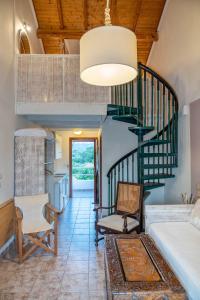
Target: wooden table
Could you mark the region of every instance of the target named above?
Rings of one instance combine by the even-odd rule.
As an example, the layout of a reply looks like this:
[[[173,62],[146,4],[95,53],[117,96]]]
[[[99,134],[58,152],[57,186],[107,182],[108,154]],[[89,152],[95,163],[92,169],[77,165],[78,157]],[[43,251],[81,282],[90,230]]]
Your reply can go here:
[[[168,265],[163,258],[150,237],[144,234],[140,235],[106,235],[105,250],[106,278],[108,300],[180,300],[187,299],[186,293],[176,277]]]

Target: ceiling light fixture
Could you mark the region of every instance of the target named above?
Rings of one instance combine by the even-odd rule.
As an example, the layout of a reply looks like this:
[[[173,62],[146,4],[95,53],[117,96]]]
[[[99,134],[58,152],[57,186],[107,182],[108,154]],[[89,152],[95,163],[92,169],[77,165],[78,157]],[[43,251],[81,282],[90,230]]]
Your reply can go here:
[[[80,44],[80,76],[83,81],[92,85],[105,86],[112,86],[126,83],[134,79],[137,75],[137,43],[135,34],[130,30],[124,27],[118,26],[113,26],[111,23],[109,3],[109,0],[107,0],[107,4],[105,10],[105,26],[97,27],[88,31],[81,37]]]
[[[82,131],[78,129],[76,129],[72,132],[76,135],[81,135],[82,133]]]
[[[23,29],[28,32],[31,32],[31,26],[25,22],[23,22]]]

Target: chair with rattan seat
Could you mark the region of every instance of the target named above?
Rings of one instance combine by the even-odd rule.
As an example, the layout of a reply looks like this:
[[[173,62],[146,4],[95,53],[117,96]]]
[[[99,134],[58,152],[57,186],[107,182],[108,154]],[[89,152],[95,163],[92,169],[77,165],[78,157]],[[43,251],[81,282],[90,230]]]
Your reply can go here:
[[[15,202],[16,224],[15,228],[16,232],[16,246],[19,258],[19,262],[21,263],[27,258],[40,248],[50,253],[57,255],[57,249],[58,227],[57,220],[59,211],[55,208],[50,205],[48,197],[48,194],[40,194],[42,195],[23,196],[15,197]],[[51,235],[54,235],[54,238],[51,244]],[[53,244],[53,246],[50,245]]]
[[[96,219],[95,223],[96,235],[95,243],[98,247],[98,242],[104,238],[103,236],[99,238],[99,234],[104,235],[104,234],[123,233],[130,233],[135,231],[139,234],[142,230],[142,213],[143,191],[143,185],[135,183],[122,182],[118,182],[116,200],[116,204],[110,207],[105,207],[101,206],[94,209],[96,212]],[[105,210],[109,210],[109,215],[104,217],[100,217],[100,213],[103,214]]]

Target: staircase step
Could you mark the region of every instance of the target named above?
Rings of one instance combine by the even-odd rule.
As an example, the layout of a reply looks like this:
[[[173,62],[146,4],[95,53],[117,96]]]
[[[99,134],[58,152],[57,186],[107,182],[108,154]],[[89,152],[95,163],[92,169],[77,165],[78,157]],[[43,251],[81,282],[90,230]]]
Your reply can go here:
[[[150,175],[145,175],[143,176],[143,180],[147,180],[162,179],[169,178],[173,178],[176,176],[172,174],[148,174]]]
[[[149,183],[144,183],[144,189],[145,191],[161,187],[165,186],[165,183],[161,183],[147,182]]]
[[[153,140],[149,140],[143,141],[143,142],[138,145],[140,146],[147,146],[160,145],[164,145],[170,143],[170,141],[166,140],[152,139]]]
[[[117,109],[110,109],[112,110],[107,110],[107,116],[112,116],[119,115],[119,110]]]
[[[110,115],[127,115],[125,114],[137,115],[137,108],[126,106],[112,104],[108,104],[107,109],[107,114]]]
[[[108,104],[107,107],[107,109],[115,109],[119,107],[119,106],[122,107],[120,105],[114,104]]]
[[[153,126],[140,126],[142,127],[138,126],[140,127],[129,127],[128,130],[136,134],[137,135],[141,134],[143,136],[150,132],[154,130],[156,128]]]
[[[156,169],[163,168],[161,169],[166,168],[175,168],[178,166],[175,164],[144,164],[144,169]]]
[[[118,115],[120,116],[115,116],[111,118],[114,120],[119,121],[132,124],[136,124],[134,125],[138,124],[137,117],[133,115]]]
[[[172,157],[174,156],[175,158],[176,154],[177,153],[143,153],[142,152],[141,157],[145,157],[143,158],[148,157],[146,158],[150,157],[148,158],[155,157]]]
[[[112,104],[108,104],[107,107],[107,115],[110,116],[119,115],[119,106],[117,105]]]

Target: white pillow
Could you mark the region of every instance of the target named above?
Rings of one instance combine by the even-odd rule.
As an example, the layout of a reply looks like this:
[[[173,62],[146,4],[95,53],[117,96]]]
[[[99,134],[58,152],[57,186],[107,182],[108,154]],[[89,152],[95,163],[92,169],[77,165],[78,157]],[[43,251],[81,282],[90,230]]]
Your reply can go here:
[[[196,228],[200,230],[200,199],[198,199],[195,204],[193,209],[192,210],[190,219],[190,223],[194,225]]]

